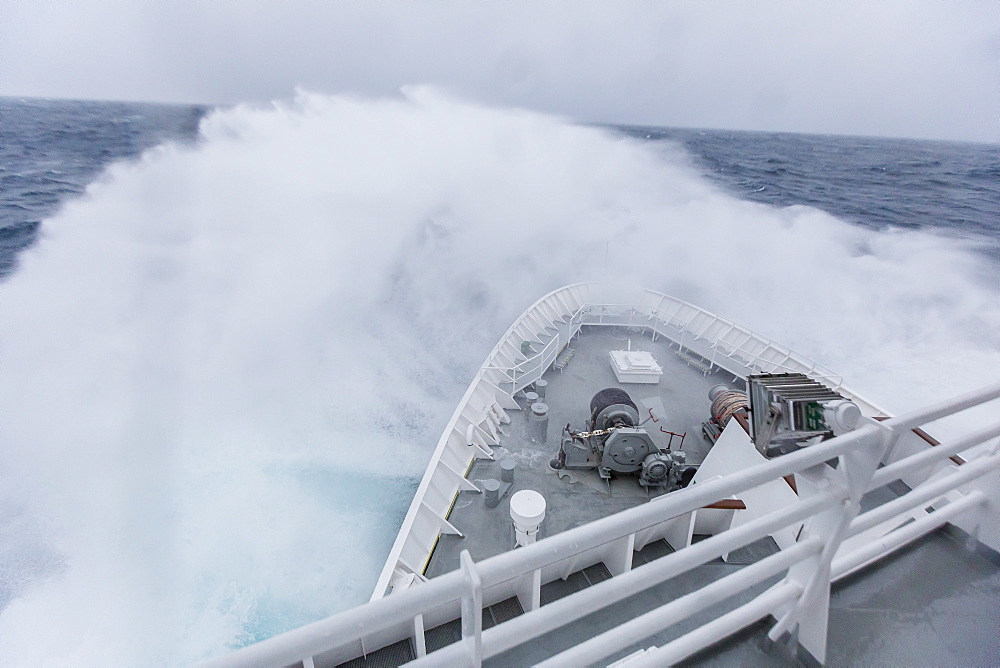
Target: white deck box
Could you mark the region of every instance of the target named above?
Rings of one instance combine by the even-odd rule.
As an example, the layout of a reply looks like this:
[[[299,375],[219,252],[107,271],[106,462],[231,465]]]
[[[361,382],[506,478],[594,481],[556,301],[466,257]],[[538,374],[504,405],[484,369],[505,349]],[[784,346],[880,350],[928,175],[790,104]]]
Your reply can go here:
[[[617,379],[621,383],[641,383],[654,384],[658,383],[662,374],[662,369],[656,362],[651,353],[643,351],[619,351],[610,351],[611,364]]]

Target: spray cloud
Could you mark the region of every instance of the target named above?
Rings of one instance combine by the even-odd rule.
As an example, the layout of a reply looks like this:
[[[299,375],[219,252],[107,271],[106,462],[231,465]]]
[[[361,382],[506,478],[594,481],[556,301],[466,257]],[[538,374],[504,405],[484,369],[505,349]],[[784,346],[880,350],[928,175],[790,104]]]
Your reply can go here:
[[[513,318],[542,293],[566,283],[610,276],[668,292],[735,319],[842,372],[850,386],[893,411],[986,382],[1000,373],[1000,299],[977,280],[974,257],[958,243],[918,232],[869,232],[807,207],[774,208],[733,199],[700,177],[677,147],[646,144],[544,115],[470,105],[425,88],[412,88],[399,100],[372,100],[301,93],[291,103],[220,110],[204,120],[196,147],[165,145],[111,169],[43,228],[45,238],[0,291],[0,446],[0,529],[11,568],[0,592],[0,662],[11,665],[57,662],[75,664],[190,663],[365,601],[437,437],[478,364]]]

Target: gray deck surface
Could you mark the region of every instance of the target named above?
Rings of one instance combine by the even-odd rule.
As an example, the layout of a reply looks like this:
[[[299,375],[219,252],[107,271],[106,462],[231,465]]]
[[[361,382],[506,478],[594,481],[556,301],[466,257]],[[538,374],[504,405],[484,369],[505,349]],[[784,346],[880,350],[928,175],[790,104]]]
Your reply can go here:
[[[832,666],[1000,666],[1000,566],[993,555],[979,555],[967,549],[961,539],[944,528],[915,542],[890,558],[832,586],[826,664]],[[571,625],[483,663],[488,666],[529,666],[619,624],[622,620],[645,612],[732,572],[741,566],[712,561],[676,579],[589,616]],[[759,623],[690,658],[684,665],[725,666],[795,666],[803,664],[784,647],[762,648],[770,623]],[[747,601],[771,583],[765,583],[746,593],[594,665],[604,666],[637,650],[666,643],[710,620],[715,615]]]
[[[533,444],[526,435],[527,411],[508,411],[512,423],[505,425],[500,447],[494,448],[498,461],[477,460],[467,477],[481,488],[485,478],[501,479],[499,461],[509,457],[517,463],[513,488],[495,509],[486,509],[483,494],[462,491],[448,519],[466,538],[442,535],[426,572],[429,578],[457,568],[460,550],[467,549],[476,561],[510,550],[514,542],[509,509],[509,495],[524,488],[539,491],[546,499],[547,511],[539,536],[552,535],[646,502],[660,492],[647,493],[635,476],[620,476],[607,483],[594,472],[571,471],[556,475],[547,464],[557,453],[562,427],[569,423],[577,430],[586,430],[591,397],[606,387],[624,387],[646,418],[651,407],[659,422],[649,422],[645,427],[662,448],[670,437],[659,430],[660,426],[675,433],[687,433],[683,447],[690,463],[699,464],[710,447],[700,434],[700,423],[709,417],[708,390],[717,383],[734,380],[731,374],[705,376],[702,371],[681,360],[663,337],[654,342],[647,336],[615,328],[589,328],[569,345],[577,351],[563,371],[549,371],[544,378],[549,383],[545,402],[551,411],[547,442],[542,445]],[[664,371],[660,384],[618,384],[611,366],[608,351],[628,348],[630,338],[633,350],[650,350]],[[681,441],[674,437],[675,449]]]
[[[710,447],[700,434],[700,423],[709,417],[708,388],[722,382],[741,388],[727,371],[707,375],[678,356],[666,341],[622,329],[591,328],[570,344],[577,352],[564,370],[546,373],[551,418],[547,444],[536,447],[526,437],[527,411],[510,411],[511,425],[505,425],[496,463],[480,459],[467,476],[479,486],[486,477],[500,479],[499,460],[509,456],[517,462],[513,490],[534,489],[544,495],[548,509],[540,536],[551,535],[647,501],[647,492],[629,475],[613,479],[610,490],[595,474],[572,472],[573,483],[546,468],[557,450],[562,426],[569,422],[578,430],[585,430],[591,396],[605,387],[618,386],[627,390],[644,415],[650,407],[661,421],[647,424],[648,431],[658,435],[658,426],[688,435],[683,444],[691,463],[699,463]],[[827,665],[899,665],[1000,666],[1000,565],[996,554],[971,551],[955,529],[944,529],[927,536],[889,558],[833,586],[829,624]],[[528,666],[722,577],[777,550],[769,538],[732,553],[729,564],[716,560],[485,662],[489,666]],[[486,509],[481,494],[461,492],[449,519],[466,537],[442,536],[427,569],[428,578],[456,569],[460,551],[467,548],[477,561],[513,548],[508,494],[496,509]],[[762,648],[769,623],[762,622],[689,659],[687,665],[800,665],[783,646]],[[659,385],[618,384],[608,361],[608,350],[625,349],[630,338],[633,349],[650,350],[665,372]],[[638,649],[662,645],[755,596],[771,582],[759,586],[596,664],[605,665]],[[611,577],[602,563],[542,586],[542,605]],[[460,619],[427,632],[428,651],[460,638]],[[522,613],[516,598],[507,600],[483,612],[486,626]],[[665,541],[657,541],[634,554],[634,569],[672,551]],[[907,491],[896,486],[869,494],[861,504],[866,510]]]

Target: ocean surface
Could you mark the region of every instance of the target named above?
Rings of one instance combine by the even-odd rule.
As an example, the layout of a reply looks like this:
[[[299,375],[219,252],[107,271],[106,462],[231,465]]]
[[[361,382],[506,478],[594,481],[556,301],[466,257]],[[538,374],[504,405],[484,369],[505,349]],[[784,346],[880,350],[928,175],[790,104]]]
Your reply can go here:
[[[648,142],[669,142],[681,145],[699,171],[737,197],[780,207],[795,205],[813,206],[852,223],[875,230],[921,229],[970,241],[991,257],[1000,259],[1000,145],[847,136],[623,126],[607,126],[611,130]],[[211,110],[207,107],[130,103],[0,98],[0,277],[12,272],[18,253],[35,242],[41,223],[68,200],[79,195],[111,162],[138,158],[145,151],[164,142],[196,142],[200,120]]]
[[[226,108],[0,98],[0,570],[0,664],[189,664],[366,601],[439,433],[478,365],[513,318],[544,292],[572,281],[613,278],[668,292],[745,323],[842,373],[851,388],[895,413],[1000,378],[1000,146],[981,144],[713,130],[575,125],[534,112],[479,107],[428,89],[411,89],[400,99],[376,100],[306,94],[270,106]]]

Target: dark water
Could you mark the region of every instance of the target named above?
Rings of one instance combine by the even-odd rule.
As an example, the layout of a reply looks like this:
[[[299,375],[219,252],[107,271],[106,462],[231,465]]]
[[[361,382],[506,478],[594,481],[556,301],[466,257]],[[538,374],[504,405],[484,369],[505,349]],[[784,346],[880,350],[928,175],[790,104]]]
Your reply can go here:
[[[775,133],[635,127],[621,127],[624,134],[650,141],[671,141],[684,147],[704,174],[738,197],[777,206],[810,205],[867,228],[927,229],[967,240],[996,260],[1000,260],[1000,145]],[[18,253],[33,243],[45,218],[54,214],[62,203],[78,195],[110,162],[131,158],[164,141],[193,141],[207,107],[148,104],[0,98],[0,278],[14,271]]]
[[[0,608],[48,581],[37,605],[5,617],[42,656],[59,638],[95,659],[48,661],[59,665],[183,665],[324,616],[336,600],[365,600],[413,492],[415,478],[397,477],[396,463],[431,445],[483,353],[508,323],[491,292],[476,282],[489,277],[504,293],[524,274],[523,293],[504,307],[508,315],[545,280],[551,249],[539,247],[526,258],[508,246],[505,265],[476,271],[446,268],[495,240],[490,223],[435,255],[437,238],[415,246],[403,232],[379,249],[382,239],[327,225],[316,240],[309,225],[281,226],[282,217],[356,220],[384,235],[392,225],[428,230],[421,197],[383,227],[381,208],[357,217],[351,207],[286,203],[282,166],[301,157],[298,175],[323,177],[291,195],[303,199],[327,196],[330,172],[350,172],[372,149],[362,141],[340,161],[310,160],[316,130],[270,134],[289,152],[252,140],[235,153],[212,152],[221,133],[303,120],[302,114],[281,118],[281,110],[252,122],[210,125],[204,151],[169,168],[220,170],[252,155],[254,179],[199,203],[210,210],[185,221],[200,231],[215,211],[242,211],[231,204],[261,186],[272,207],[243,226],[209,226],[203,238],[144,240],[124,216],[95,233],[101,243],[130,242],[105,277],[100,262],[74,262],[78,249],[69,243],[37,284],[9,281],[0,315],[6,365],[0,376],[4,401],[0,452],[44,482],[36,485],[4,463],[0,501]],[[783,342],[804,342],[856,372],[861,387],[911,387],[916,397],[926,384],[956,392],[967,376],[996,375],[996,268],[1000,266],[1000,155],[996,146],[855,138],[644,128],[617,128],[676,158],[680,144],[696,170],[736,197],[777,206],[810,205],[868,229],[909,228],[955,237],[990,259],[986,288],[962,274],[924,281],[925,267],[889,261],[885,268],[846,277],[845,249],[832,253],[827,273],[841,270],[847,297],[864,293],[871,275],[880,300],[843,299],[835,322],[813,327],[813,290],[786,290],[769,305]],[[195,142],[206,107],[0,99],[0,277],[16,274],[18,255],[47,232],[45,223],[115,161],[134,159],[162,141]],[[175,221],[156,174],[107,193],[141,224],[143,215],[172,230]],[[414,284],[387,308],[376,291],[364,298],[340,288],[372,267],[390,268]],[[445,136],[426,152],[395,151],[364,174],[362,190],[383,196],[386,167],[422,165],[439,152]],[[377,104],[320,114],[320,128],[382,113],[379,130],[394,118]],[[811,246],[836,239],[808,228],[786,251],[788,275]],[[305,257],[313,244],[347,249],[339,254],[320,252],[305,268],[249,262],[245,258]],[[706,209],[729,237],[743,233],[742,220],[729,220],[731,198],[720,196]],[[68,525],[85,527],[64,549],[62,532],[50,537],[35,504]],[[569,246],[569,261],[606,242],[600,229]],[[379,475],[351,463],[369,448],[380,447]],[[86,591],[112,591],[121,605],[97,610]],[[446,177],[419,194],[435,202],[441,184],[458,191],[470,184]],[[344,406],[390,406],[368,424]],[[656,200],[644,211],[651,220],[685,209]],[[159,589],[157,577],[128,578],[160,567],[180,585]],[[644,152],[615,173],[644,177]],[[500,161],[484,172],[495,177],[532,161]],[[708,259],[721,264],[748,257],[741,246]],[[462,124],[468,111],[452,112],[417,117]],[[677,239],[672,230],[652,246],[662,255]],[[96,220],[98,212],[60,220],[64,227]],[[705,293],[729,295],[730,280],[718,280]],[[848,363],[862,345],[871,368]],[[935,374],[926,374],[911,361],[933,358]],[[106,536],[138,536],[142,541],[109,545]],[[946,257],[980,266],[972,253],[954,252]],[[597,155],[612,156],[615,142],[601,138]],[[484,180],[473,205],[490,196],[491,179]],[[704,188],[689,178],[677,198]],[[546,138],[532,130],[516,135],[527,142]],[[230,457],[232,427],[242,457]],[[299,537],[308,533],[316,548],[300,549]],[[562,234],[569,240],[577,220],[567,218]],[[327,446],[336,447],[337,466],[329,467]],[[586,194],[570,187],[563,204]],[[845,337],[863,321],[866,336]],[[6,661],[5,665],[44,665],[46,661]],[[346,293],[361,305],[344,309]],[[496,132],[494,120],[474,127]],[[121,631],[135,616],[147,621]],[[343,578],[311,577],[336,570]],[[740,279],[738,266],[722,277]]]
[[[198,123],[208,108],[200,106],[177,106],[152,104],[0,98],[0,278],[14,270],[18,253],[33,243],[43,220],[55,213],[64,202],[83,193],[87,185],[110,163],[139,156],[144,151],[165,141],[191,141],[197,136]]]
[[[682,144],[705,174],[740,198],[778,206],[809,205],[866,228],[881,230],[889,228],[926,229],[971,241],[982,251],[1000,261],[1000,145],[861,137],[660,128],[623,127],[627,135],[652,141],[671,141]]]

